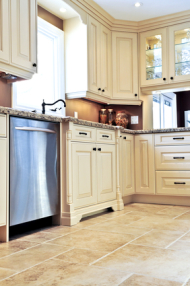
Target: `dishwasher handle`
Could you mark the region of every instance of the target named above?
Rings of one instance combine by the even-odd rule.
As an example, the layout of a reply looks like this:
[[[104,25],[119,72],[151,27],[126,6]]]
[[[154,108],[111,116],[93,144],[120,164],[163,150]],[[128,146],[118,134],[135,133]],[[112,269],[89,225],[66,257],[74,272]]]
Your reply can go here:
[[[39,132],[52,133],[56,133],[54,130],[41,128],[31,127],[15,127],[16,130],[27,131],[35,131]]]

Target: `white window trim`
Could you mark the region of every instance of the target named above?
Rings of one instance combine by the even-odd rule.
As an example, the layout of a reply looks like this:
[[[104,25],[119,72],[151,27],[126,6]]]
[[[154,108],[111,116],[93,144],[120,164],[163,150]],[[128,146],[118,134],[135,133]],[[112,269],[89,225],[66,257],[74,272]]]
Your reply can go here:
[[[55,89],[55,93],[54,101],[52,102],[48,102],[44,101],[47,103],[52,103],[57,100],[60,99],[65,99],[65,86],[64,81],[65,83],[64,66],[64,32],[46,21],[39,17],[38,18],[38,27],[37,32],[39,31],[44,34],[49,36],[56,40],[54,43],[54,46],[57,51],[56,55],[55,56],[57,55],[55,63],[57,64],[57,69],[54,69],[58,71],[58,72],[55,76],[56,80],[54,88]],[[17,89],[16,84],[12,84],[12,107],[18,109],[22,109],[30,111],[34,109],[38,112],[42,112],[41,108],[37,109],[36,107],[31,107],[23,105],[17,105]],[[62,103],[59,103],[55,106],[62,107],[61,112],[61,114],[57,114],[53,112],[47,110],[46,113],[52,115],[61,116],[65,116],[65,109]]]

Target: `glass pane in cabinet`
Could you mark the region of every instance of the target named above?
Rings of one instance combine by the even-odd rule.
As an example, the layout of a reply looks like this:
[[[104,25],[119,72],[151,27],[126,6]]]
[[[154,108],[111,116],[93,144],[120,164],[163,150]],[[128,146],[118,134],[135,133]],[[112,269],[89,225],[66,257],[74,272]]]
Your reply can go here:
[[[146,38],[146,79],[149,80],[155,79],[162,78],[162,36],[160,35],[156,35],[151,37]]]
[[[188,28],[183,30],[177,31],[175,31],[175,75],[178,76],[182,75],[186,75],[190,74],[190,28]]]

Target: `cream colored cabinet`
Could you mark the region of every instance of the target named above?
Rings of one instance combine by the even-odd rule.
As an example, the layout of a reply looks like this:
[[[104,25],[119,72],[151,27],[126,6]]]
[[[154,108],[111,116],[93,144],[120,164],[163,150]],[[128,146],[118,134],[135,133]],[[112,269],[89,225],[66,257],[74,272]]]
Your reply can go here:
[[[6,200],[7,194],[7,148],[6,143],[7,145],[6,138],[0,138],[0,226],[6,225],[6,215],[7,207],[6,209],[7,203],[7,198]]]
[[[115,145],[96,144],[97,152],[97,168],[98,196],[98,202],[102,202],[116,199],[116,175],[115,168],[116,170],[115,149]]]
[[[135,173],[134,164],[134,137],[133,135],[125,134],[121,137],[121,153],[120,157],[121,162],[120,171],[120,183],[122,188],[122,192],[123,196],[125,196],[130,195],[135,193],[135,180],[134,171]]]
[[[8,73],[26,79],[30,79],[36,71],[37,61],[37,15],[36,11],[37,9],[36,0],[0,0],[1,7],[1,11],[0,44],[0,71]]]
[[[136,188],[136,193],[153,194],[155,193],[155,173],[154,152],[154,135],[150,134],[144,134],[140,135],[136,135],[135,138],[135,166]]]
[[[138,66],[137,43],[137,33],[113,32],[112,35],[112,54],[113,76],[113,99],[138,100]]]
[[[88,15],[88,68],[89,66],[88,73],[88,77],[89,91],[102,96],[111,97],[112,92],[111,87],[111,31],[109,30],[94,19]]]
[[[140,34],[140,48],[141,78],[141,87],[145,86],[165,84],[169,82],[168,73],[167,49],[167,28],[160,28],[162,29],[153,30],[141,33]]]
[[[10,5],[11,3],[11,43],[12,47],[11,58],[11,64],[22,69],[28,70],[29,72],[36,73],[37,57],[36,53],[37,49],[36,40],[37,40],[36,31],[37,27],[36,26],[36,7],[35,0],[27,0],[29,1],[21,0],[11,0]]]

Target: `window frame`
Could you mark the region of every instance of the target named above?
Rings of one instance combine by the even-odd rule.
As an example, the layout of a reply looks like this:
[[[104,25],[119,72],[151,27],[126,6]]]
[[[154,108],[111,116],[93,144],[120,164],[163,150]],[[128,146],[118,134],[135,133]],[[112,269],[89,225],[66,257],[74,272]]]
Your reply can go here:
[[[49,38],[53,39],[54,43],[54,49],[58,52],[54,53],[54,60],[55,70],[56,72],[54,76],[54,96],[52,96],[52,102],[46,102],[48,103],[52,103],[59,99],[61,99],[65,100],[65,87],[64,60],[64,32],[48,22],[39,17],[38,18],[37,33],[39,32],[47,36],[49,36]],[[16,109],[18,109],[30,111],[35,109],[38,114],[42,112],[41,106],[38,108],[35,106],[18,105],[17,102],[17,84],[13,82],[12,87],[12,107]],[[47,109],[46,114],[50,115],[61,116],[65,116],[65,109],[61,102],[59,102],[55,107],[62,108],[60,112],[58,113],[51,111]]]

